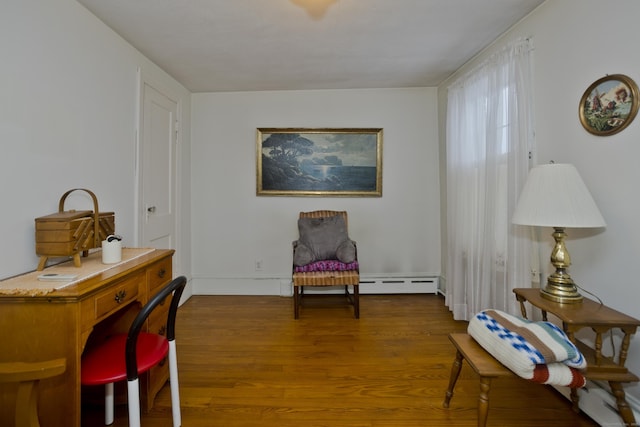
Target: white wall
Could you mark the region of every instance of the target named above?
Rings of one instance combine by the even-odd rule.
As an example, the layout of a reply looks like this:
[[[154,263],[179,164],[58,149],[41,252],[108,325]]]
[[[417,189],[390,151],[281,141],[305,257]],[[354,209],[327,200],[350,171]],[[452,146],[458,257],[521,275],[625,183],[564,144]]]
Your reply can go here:
[[[623,73],[640,83],[640,52],[636,49],[637,31],[637,18],[640,14],[640,3],[636,0],[549,0],[516,26],[472,63],[475,63],[516,37],[533,37],[535,49],[534,56],[536,135],[539,162],[571,163],[575,165],[591,192],[607,223],[605,232],[568,230],[567,246],[572,258],[571,274],[577,284],[601,298],[605,304],[636,318],[640,318],[639,289],[640,264],[638,258],[640,251],[640,200],[638,196],[640,145],[640,116],[621,133],[607,137],[593,136],[584,130],[578,119],[578,104],[583,93],[591,83],[607,74]],[[640,339],[636,336],[632,341],[627,365],[636,373],[640,375]],[[446,83],[439,88],[440,138],[444,154],[444,115],[446,111]],[[627,393],[640,401],[640,385],[626,387]],[[551,228],[542,232],[548,245],[543,253],[551,254]],[[469,63],[459,73],[474,65]],[[550,195],[549,202],[554,198],[562,195]]]
[[[280,282],[290,282],[292,258],[291,242],[297,238],[297,218],[300,211],[323,209],[348,210],[350,236],[357,241],[362,275],[440,275],[439,181],[436,90],[420,88],[396,90],[340,90],[272,92],[209,93],[192,95],[193,264],[194,293],[279,293]],[[274,197],[256,196],[256,129],[262,127],[383,127],[383,196],[379,198]],[[263,260],[263,271],[255,271],[255,260]]]
[[[34,218],[57,212],[60,196],[68,189],[82,187],[92,190],[98,196],[100,211],[115,211],[116,231],[123,236],[125,245],[135,246],[136,145],[136,119],[138,104],[138,67],[182,97],[184,131],[180,150],[181,170],[188,172],[181,179],[185,221],[181,227],[185,250],[177,252],[179,264],[188,268],[189,230],[189,139],[190,94],[178,83],[145,58],[74,0],[3,0],[0,16],[0,51],[3,57],[0,69],[0,141],[2,148],[0,159],[0,199],[2,203],[0,233],[3,237],[0,247],[0,279],[35,269],[38,263],[34,240]],[[73,199],[64,208],[92,209],[91,199]]]

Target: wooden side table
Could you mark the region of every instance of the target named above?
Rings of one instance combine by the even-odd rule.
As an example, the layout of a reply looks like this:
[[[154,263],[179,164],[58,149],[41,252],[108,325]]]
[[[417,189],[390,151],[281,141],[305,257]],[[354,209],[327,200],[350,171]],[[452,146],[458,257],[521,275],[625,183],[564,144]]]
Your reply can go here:
[[[539,289],[531,288],[517,288],[513,290],[520,305],[523,317],[527,317],[525,302],[529,302],[533,306],[541,310],[544,320],[547,320],[547,313],[551,313],[562,321],[563,329],[583,354],[587,361],[586,379],[607,381],[616,399],[618,412],[627,426],[637,426],[633,413],[626,400],[622,383],[639,382],[639,378],[625,367],[631,337],[640,324],[640,320],[631,317],[592,300],[584,298],[582,303],[562,304],[545,299],[540,294]],[[624,333],[618,361],[602,355],[602,336],[609,331],[618,328]],[[595,333],[595,348],[590,347],[575,338],[575,333],[583,328],[591,328]],[[579,411],[577,390],[571,389],[571,398],[574,410]]]

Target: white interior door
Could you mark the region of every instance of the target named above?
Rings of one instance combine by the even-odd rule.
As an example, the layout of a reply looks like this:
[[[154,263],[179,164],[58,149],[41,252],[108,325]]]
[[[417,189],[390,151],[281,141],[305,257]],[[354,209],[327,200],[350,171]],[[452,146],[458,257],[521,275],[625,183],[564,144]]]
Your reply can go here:
[[[142,247],[150,247],[166,249],[171,248],[175,249],[176,211],[177,190],[176,181],[176,151],[178,123],[177,116],[177,103],[142,79],[141,84],[142,107],[140,128],[141,132],[140,168],[141,174],[139,198],[141,211],[140,242]]]

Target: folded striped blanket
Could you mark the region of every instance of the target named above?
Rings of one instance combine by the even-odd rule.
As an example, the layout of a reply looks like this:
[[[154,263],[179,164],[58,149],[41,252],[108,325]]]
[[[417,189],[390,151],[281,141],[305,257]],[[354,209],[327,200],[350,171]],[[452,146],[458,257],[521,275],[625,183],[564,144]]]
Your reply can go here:
[[[534,322],[497,310],[484,310],[475,315],[468,324],[468,332],[482,347],[504,365],[520,377],[539,383],[581,388],[585,386],[586,380],[584,376],[580,371],[586,369],[586,362],[582,354],[561,329],[551,322]]]

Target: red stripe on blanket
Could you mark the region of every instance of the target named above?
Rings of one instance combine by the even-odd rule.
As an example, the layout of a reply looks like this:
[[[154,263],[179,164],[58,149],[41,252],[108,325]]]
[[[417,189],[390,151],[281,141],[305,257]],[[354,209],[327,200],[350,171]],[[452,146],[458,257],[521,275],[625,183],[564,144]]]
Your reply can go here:
[[[533,371],[533,375],[531,379],[534,382],[543,384],[547,382],[549,378],[549,372],[547,366],[538,364],[539,365],[536,365]]]
[[[532,378],[530,380],[537,383],[544,384],[549,380],[549,371],[547,366],[543,364],[537,364],[534,369]],[[572,381],[568,384],[563,384],[571,388],[582,388],[586,386],[586,379],[582,373],[578,370],[574,368],[569,367],[572,377]]]

